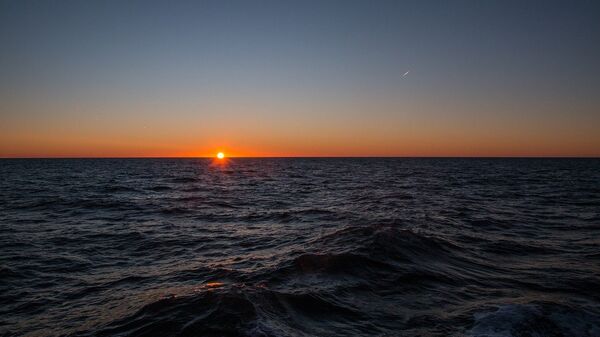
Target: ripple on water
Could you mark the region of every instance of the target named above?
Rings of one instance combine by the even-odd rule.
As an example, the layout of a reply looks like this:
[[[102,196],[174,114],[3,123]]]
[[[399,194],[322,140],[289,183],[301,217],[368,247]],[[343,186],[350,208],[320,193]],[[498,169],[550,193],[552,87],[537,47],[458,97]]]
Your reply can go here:
[[[556,159],[311,159],[230,159],[225,167],[212,165],[210,160],[194,159],[36,160],[0,160],[0,336],[367,336],[599,336],[600,290],[598,223],[600,216],[600,160]]]

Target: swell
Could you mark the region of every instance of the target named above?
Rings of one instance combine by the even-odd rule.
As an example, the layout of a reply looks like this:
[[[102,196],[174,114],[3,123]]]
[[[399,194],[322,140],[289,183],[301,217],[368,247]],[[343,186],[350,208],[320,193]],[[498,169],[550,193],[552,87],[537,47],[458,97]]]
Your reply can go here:
[[[67,335],[100,336],[396,336],[486,336],[598,336],[597,327],[600,283],[598,225],[599,161],[559,160],[343,159],[290,159],[232,160],[227,167],[212,167],[209,160],[139,160],[29,161],[0,166],[4,173],[0,187],[0,335],[49,336]]]
[[[475,256],[466,254],[464,248],[444,238],[396,226],[373,225],[348,227],[317,238],[311,242],[312,252],[298,252],[291,254],[290,258],[271,268],[261,269],[254,273],[233,276],[229,274],[227,283],[216,282],[206,283],[190,293],[165,298],[147,305],[137,312],[89,331],[79,331],[73,336],[160,336],[166,333],[173,336],[265,336],[385,334],[400,330],[409,332],[416,328],[414,335],[421,335],[422,318],[407,319],[399,313],[383,309],[387,298],[410,298],[427,292],[429,298],[419,300],[433,305],[442,298],[451,303],[456,294],[456,288],[465,286],[480,287],[490,275],[499,278],[504,269],[496,267],[492,263],[484,264]],[[516,321],[511,331],[522,331],[513,336],[525,336],[541,324],[552,323],[555,315],[573,315],[583,322],[560,326],[562,333],[555,336],[568,336],[569,329],[574,329],[582,336],[595,336],[597,327],[589,314],[580,314],[551,303],[543,314],[526,312],[535,323],[531,323],[512,317],[508,320]],[[468,333],[473,336],[479,336],[494,324],[496,317],[477,314]],[[469,324],[465,316],[458,316],[458,323]],[[331,325],[339,327],[335,334],[331,334]],[[372,322],[389,322],[375,327]],[[193,273],[185,276],[185,280],[195,277]],[[520,317],[522,308],[514,314]]]
[[[453,286],[466,280],[457,273],[452,273],[450,266],[468,265],[470,261],[457,252],[461,248],[446,240],[408,230],[385,226],[362,226],[345,228],[314,240],[310,245],[315,252],[298,252],[285,261],[271,268],[261,269],[254,273],[227,278],[233,281],[214,287],[201,286],[197,292],[170,297],[149,304],[136,313],[110,323],[97,330],[77,332],[75,336],[105,336],[116,335],[139,336],[159,336],[167,332],[174,336],[283,336],[301,334],[317,335],[326,334],[332,323],[338,324],[344,332],[351,334],[363,334],[375,331],[372,322],[391,314],[365,311],[353,298],[373,296],[392,296],[418,292],[428,288]],[[433,267],[426,262],[435,260],[446,262]],[[404,323],[400,320],[394,327],[402,328]],[[185,278],[196,277],[188,273]]]
[[[575,336],[580,337],[594,337],[600,335],[600,315],[596,312],[591,312],[559,304],[537,301],[524,303],[502,304],[485,311],[481,311],[473,313],[473,327],[466,332],[468,337],[497,336],[507,337],[536,336],[565,337]]]

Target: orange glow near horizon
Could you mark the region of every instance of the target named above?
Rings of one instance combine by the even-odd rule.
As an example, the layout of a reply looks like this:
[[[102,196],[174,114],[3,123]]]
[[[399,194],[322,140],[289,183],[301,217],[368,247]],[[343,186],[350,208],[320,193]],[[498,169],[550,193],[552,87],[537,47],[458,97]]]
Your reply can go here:
[[[230,158],[243,157],[517,157],[563,156],[568,157],[600,157],[600,133],[596,132],[597,118],[592,116],[576,124],[555,115],[540,119],[521,117],[518,124],[499,115],[470,118],[460,117],[459,109],[475,114],[475,108],[447,106],[444,117],[434,113],[435,107],[408,104],[404,107],[365,105],[364,109],[320,103],[306,106],[244,104],[243,110],[238,105],[208,108],[202,114],[179,107],[171,109],[186,118],[166,118],[156,112],[169,111],[166,107],[157,106],[155,111],[141,124],[138,115],[153,112],[148,107],[134,105],[122,107],[108,104],[106,110],[116,112],[103,114],[100,108],[89,107],[98,119],[78,119],[75,108],[49,105],[43,108],[35,105],[29,110],[15,105],[15,112],[48,111],[47,115],[31,119],[15,113],[13,117],[3,119],[0,125],[0,158],[32,157],[201,157],[223,162]],[[426,111],[420,114],[399,113],[403,111]],[[372,116],[368,116],[362,111],[374,111]],[[218,152],[223,153],[224,159],[219,159]],[[252,111],[252,118],[247,116]]]
[[[225,157],[224,153],[222,152],[218,152],[217,157],[219,159],[224,159]]]

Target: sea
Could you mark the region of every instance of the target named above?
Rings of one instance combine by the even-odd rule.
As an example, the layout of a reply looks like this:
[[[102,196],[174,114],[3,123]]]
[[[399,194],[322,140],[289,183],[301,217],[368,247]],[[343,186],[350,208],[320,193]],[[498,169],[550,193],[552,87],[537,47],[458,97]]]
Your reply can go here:
[[[0,336],[378,336],[579,337],[600,336],[600,159],[504,158],[235,158],[223,159],[0,159]]]

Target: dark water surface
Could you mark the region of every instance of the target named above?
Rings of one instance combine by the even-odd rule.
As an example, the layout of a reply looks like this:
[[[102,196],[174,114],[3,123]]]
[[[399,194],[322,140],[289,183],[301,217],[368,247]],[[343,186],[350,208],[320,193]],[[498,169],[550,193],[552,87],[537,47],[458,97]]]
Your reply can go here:
[[[519,336],[600,336],[600,160],[590,159],[230,159],[223,166],[207,159],[75,159],[67,160],[0,160],[0,336]]]

